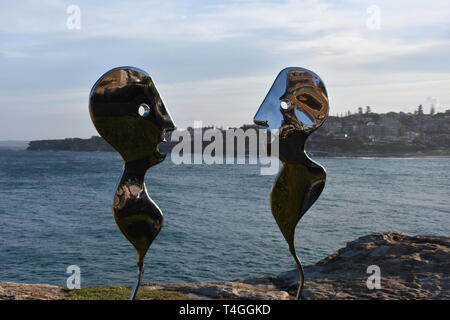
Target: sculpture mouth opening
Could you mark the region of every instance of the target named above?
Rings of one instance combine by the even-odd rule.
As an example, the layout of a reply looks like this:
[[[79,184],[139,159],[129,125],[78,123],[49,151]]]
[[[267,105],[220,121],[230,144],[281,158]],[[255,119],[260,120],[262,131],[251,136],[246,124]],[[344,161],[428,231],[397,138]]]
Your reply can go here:
[[[268,121],[258,120],[254,119],[254,123],[257,125],[258,125],[268,128],[269,126]]]
[[[177,129],[176,128],[175,126],[169,126],[171,127],[164,128],[161,132],[160,141],[156,146],[156,150],[164,160],[168,153],[170,148],[167,148],[167,150],[163,151],[160,150],[160,146],[166,145],[168,142],[167,138],[166,140],[167,133],[172,132]],[[165,147],[162,148],[165,149]]]

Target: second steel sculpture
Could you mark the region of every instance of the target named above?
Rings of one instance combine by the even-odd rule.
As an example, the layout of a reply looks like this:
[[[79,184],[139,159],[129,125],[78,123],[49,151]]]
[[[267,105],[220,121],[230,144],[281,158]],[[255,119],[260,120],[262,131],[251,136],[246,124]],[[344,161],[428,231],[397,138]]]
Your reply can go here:
[[[297,294],[297,299],[301,298],[304,281],[304,274],[302,265],[295,249],[294,240],[295,228],[301,218],[319,197],[325,187],[326,173],[323,167],[309,158],[305,151],[305,143],[309,135],[319,128],[327,118],[329,110],[329,102],[327,92],[324,84],[320,77],[313,72],[303,68],[293,67],[281,70],[254,118],[255,123],[277,133],[279,146],[278,156],[283,165],[273,186],[270,196],[270,204],[272,213],[284,237],[288,244],[289,250],[295,261],[299,272],[299,282]]]

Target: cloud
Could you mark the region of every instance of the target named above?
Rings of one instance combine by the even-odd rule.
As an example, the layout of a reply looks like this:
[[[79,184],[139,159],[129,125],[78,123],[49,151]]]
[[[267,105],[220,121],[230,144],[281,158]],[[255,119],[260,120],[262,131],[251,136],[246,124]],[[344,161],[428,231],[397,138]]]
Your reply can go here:
[[[132,5],[123,1],[111,0],[106,7],[101,1],[76,1],[81,10],[81,30],[66,29],[67,7],[74,2],[60,0],[0,2],[0,35],[2,39],[0,46],[0,106],[2,113],[0,129],[18,120],[17,113],[27,112],[27,117],[38,117],[40,121],[14,132],[14,125],[0,131],[0,139],[15,138],[20,134],[31,137],[51,132],[44,128],[50,126],[55,114],[75,114],[83,125],[74,122],[58,128],[57,136],[72,135],[88,136],[95,133],[86,113],[88,92],[96,79],[108,69],[121,65],[135,65],[150,72],[178,125],[183,126],[192,125],[193,120],[220,125],[238,125],[249,122],[279,70],[287,66],[301,66],[316,71],[325,81],[332,99],[331,112],[341,112],[369,104],[375,106],[374,111],[400,110],[423,102],[429,96],[439,97],[441,111],[450,105],[450,93],[445,88],[450,78],[450,67],[447,62],[450,49],[450,3],[443,1],[329,1],[325,0],[287,1],[278,0],[268,1],[133,1]],[[367,7],[376,4],[381,11],[380,30],[367,29]],[[45,118],[45,113],[52,113],[52,117]]]

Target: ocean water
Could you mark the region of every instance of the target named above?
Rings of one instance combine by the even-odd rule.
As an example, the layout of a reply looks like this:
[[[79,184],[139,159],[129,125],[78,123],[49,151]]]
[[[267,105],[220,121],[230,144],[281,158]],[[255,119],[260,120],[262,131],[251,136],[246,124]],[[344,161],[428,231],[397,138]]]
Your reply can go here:
[[[134,282],[135,268],[135,251],[115,225],[111,212],[112,198],[122,165],[118,154],[101,152],[28,151],[0,149],[0,281],[9,281],[66,285],[66,268],[70,265],[81,266],[81,286],[114,284],[129,285]],[[295,267],[283,238],[270,213],[268,197],[275,176],[262,176],[258,165],[173,165],[169,155],[166,161],[148,171],[146,181],[149,193],[166,215],[164,227],[147,254],[144,281],[161,283],[235,279],[255,276],[274,275]],[[413,234],[450,234],[450,158],[316,158],[327,170],[327,183],[322,195],[297,226],[296,243],[303,264],[311,264],[343,247],[349,241],[372,232],[397,231]]]

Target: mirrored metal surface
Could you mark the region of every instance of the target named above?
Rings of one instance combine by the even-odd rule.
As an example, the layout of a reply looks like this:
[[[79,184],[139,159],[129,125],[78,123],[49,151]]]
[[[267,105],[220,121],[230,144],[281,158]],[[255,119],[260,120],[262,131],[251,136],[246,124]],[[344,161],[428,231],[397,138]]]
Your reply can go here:
[[[151,244],[160,231],[163,223],[163,215],[160,209],[148,195],[144,180],[147,169],[163,161],[165,156],[158,151],[158,144],[162,142],[165,132],[174,130],[175,126],[170,115],[165,107],[151,78],[145,71],[131,67],[121,67],[110,70],[106,73],[96,82],[91,91],[89,104],[90,116],[99,134],[116,150],[121,154],[124,162],[124,169],[115,193],[112,208],[114,218],[120,230],[136,249],[138,270],[137,282],[130,298],[134,300],[143,272],[144,258]]]
[[[272,189],[270,197],[271,211],[289,247],[291,253],[297,265],[299,273],[299,285],[296,298],[300,298],[304,283],[303,269],[300,260],[297,255],[294,242],[295,228],[299,221],[320,195],[325,185],[326,175],[325,169],[306,155],[304,148],[307,137],[322,125],[327,118],[329,110],[329,103],[326,88],[319,76],[307,69],[292,67],[284,69],[280,72],[256,114],[254,120],[255,124],[266,126],[269,130],[276,131],[279,139],[279,151],[277,155],[283,163],[282,167]]]

